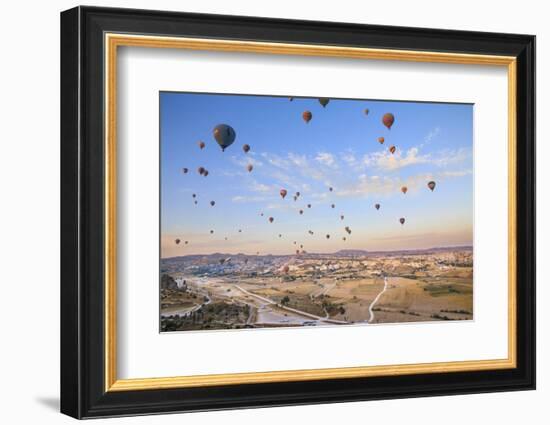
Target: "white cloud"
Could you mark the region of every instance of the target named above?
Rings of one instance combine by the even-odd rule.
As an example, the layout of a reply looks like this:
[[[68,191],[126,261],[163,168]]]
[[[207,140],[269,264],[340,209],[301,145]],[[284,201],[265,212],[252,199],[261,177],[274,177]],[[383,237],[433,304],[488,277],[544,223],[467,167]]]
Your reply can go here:
[[[333,168],[337,168],[337,166],[335,158],[331,153],[323,152],[319,152],[315,158],[316,161],[323,165]]]
[[[400,169],[409,166],[421,164],[430,164],[439,167],[444,167],[454,163],[459,163],[469,158],[471,154],[470,149],[463,148],[456,150],[446,150],[438,152],[436,155],[426,154],[421,154],[419,147],[413,147],[404,152],[398,148],[393,155],[386,151],[381,151],[370,154],[364,156],[363,163],[368,167],[373,167],[382,170],[391,171]]]

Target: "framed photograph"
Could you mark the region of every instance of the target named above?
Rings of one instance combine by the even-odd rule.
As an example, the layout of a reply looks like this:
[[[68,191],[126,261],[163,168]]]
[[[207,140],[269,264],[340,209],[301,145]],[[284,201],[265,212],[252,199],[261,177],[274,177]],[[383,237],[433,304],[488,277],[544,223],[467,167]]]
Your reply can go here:
[[[535,389],[535,36],[87,7],[78,7],[61,13],[61,159],[62,165],[61,412],[80,418]]]

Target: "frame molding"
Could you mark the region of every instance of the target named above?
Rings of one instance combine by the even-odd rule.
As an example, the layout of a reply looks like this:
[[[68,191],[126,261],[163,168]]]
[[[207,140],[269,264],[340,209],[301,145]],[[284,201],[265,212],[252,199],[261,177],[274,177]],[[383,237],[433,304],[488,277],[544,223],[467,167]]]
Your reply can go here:
[[[161,412],[373,399],[534,388],[534,242],[534,37],[530,36],[387,27],[114,9],[79,7],[62,13],[62,187],[62,343],[61,410],[75,418]],[[118,46],[137,46],[373,59],[506,66],[508,70],[509,126],[509,289],[508,358],[493,360],[328,369],[117,380],[116,375],[116,138],[116,55]]]

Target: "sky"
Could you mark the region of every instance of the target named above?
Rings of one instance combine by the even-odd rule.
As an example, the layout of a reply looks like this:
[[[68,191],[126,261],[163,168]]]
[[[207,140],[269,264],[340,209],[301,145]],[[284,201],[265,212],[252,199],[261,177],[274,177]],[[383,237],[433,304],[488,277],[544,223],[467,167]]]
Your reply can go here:
[[[386,250],[415,249],[473,244],[473,105],[461,104],[332,99],[324,109],[316,98],[296,98],[265,96],[160,92],[161,218],[161,254],[163,258],[193,254],[229,253],[292,254],[300,244],[306,252],[329,253],[344,249]],[[213,137],[213,128],[220,123],[229,124],[236,132],[236,141],[223,152]],[[388,111],[395,116],[395,124],[389,130],[382,124],[382,116]],[[308,124],[301,118],[306,109],[314,115]],[[201,166],[210,171],[207,177],[200,176],[197,170]],[[431,179],[437,182],[433,193],[426,185]],[[279,193],[284,188],[289,192],[283,200]],[[241,147],[250,144],[251,152],[245,153]],[[397,148],[393,156],[388,150],[392,144]],[[301,193],[296,202],[292,197],[297,191]],[[198,148],[199,140],[205,143],[205,149]],[[407,194],[401,192],[401,186],[408,186]],[[251,173],[246,170],[248,164],[254,165]],[[343,229],[347,226],[353,231],[349,235]],[[398,221],[402,216],[406,220],[404,226]],[[378,142],[379,136],[385,138],[383,145]],[[186,175],[182,171],[183,166],[190,170]],[[196,194],[197,206],[191,194]]]

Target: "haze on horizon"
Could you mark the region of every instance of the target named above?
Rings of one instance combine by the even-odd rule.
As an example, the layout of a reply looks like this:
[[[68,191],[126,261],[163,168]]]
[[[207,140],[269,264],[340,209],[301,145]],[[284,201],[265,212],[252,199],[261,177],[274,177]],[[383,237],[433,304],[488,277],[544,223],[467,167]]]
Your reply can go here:
[[[160,97],[161,115],[161,258],[194,254],[229,253],[262,254],[293,254],[301,244],[306,252],[330,253],[345,249],[378,251],[473,245],[473,106],[468,104],[453,104],[331,99],[324,109],[315,98],[295,98],[291,103],[288,97],[225,95],[161,92]],[[237,133],[235,142],[223,153],[212,136],[212,129],[221,122],[231,125]],[[386,111],[395,114],[395,122],[390,131],[382,125],[381,118]],[[301,119],[304,110],[312,111],[313,119],[307,124]],[[199,165],[210,171],[206,178],[196,173]],[[425,185],[433,179],[438,184],[432,193]],[[251,145],[251,151],[245,155],[242,149],[244,143]],[[289,191],[284,201],[278,193],[283,188]],[[393,155],[387,151],[392,144],[397,148]],[[201,139],[206,145],[202,151],[197,145]],[[399,189],[407,185],[408,191],[404,196]],[[250,173],[245,169],[249,163],[255,168]],[[298,190],[301,194],[295,202],[292,197]],[[385,137],[384,144],[378,144],[377,137]],[[182,166],[189,169],[188,174],[182,174]],[[402,227],[399,217],[405,217],[406,221]],[[352,230],[350,235],[344,229],[347,225]],[[374,208],[375,203],[381,204],[380,211]],[[178,246],[174,242],[176,238],[182,239]],[[193,192],[199,204],[194,205]]]

